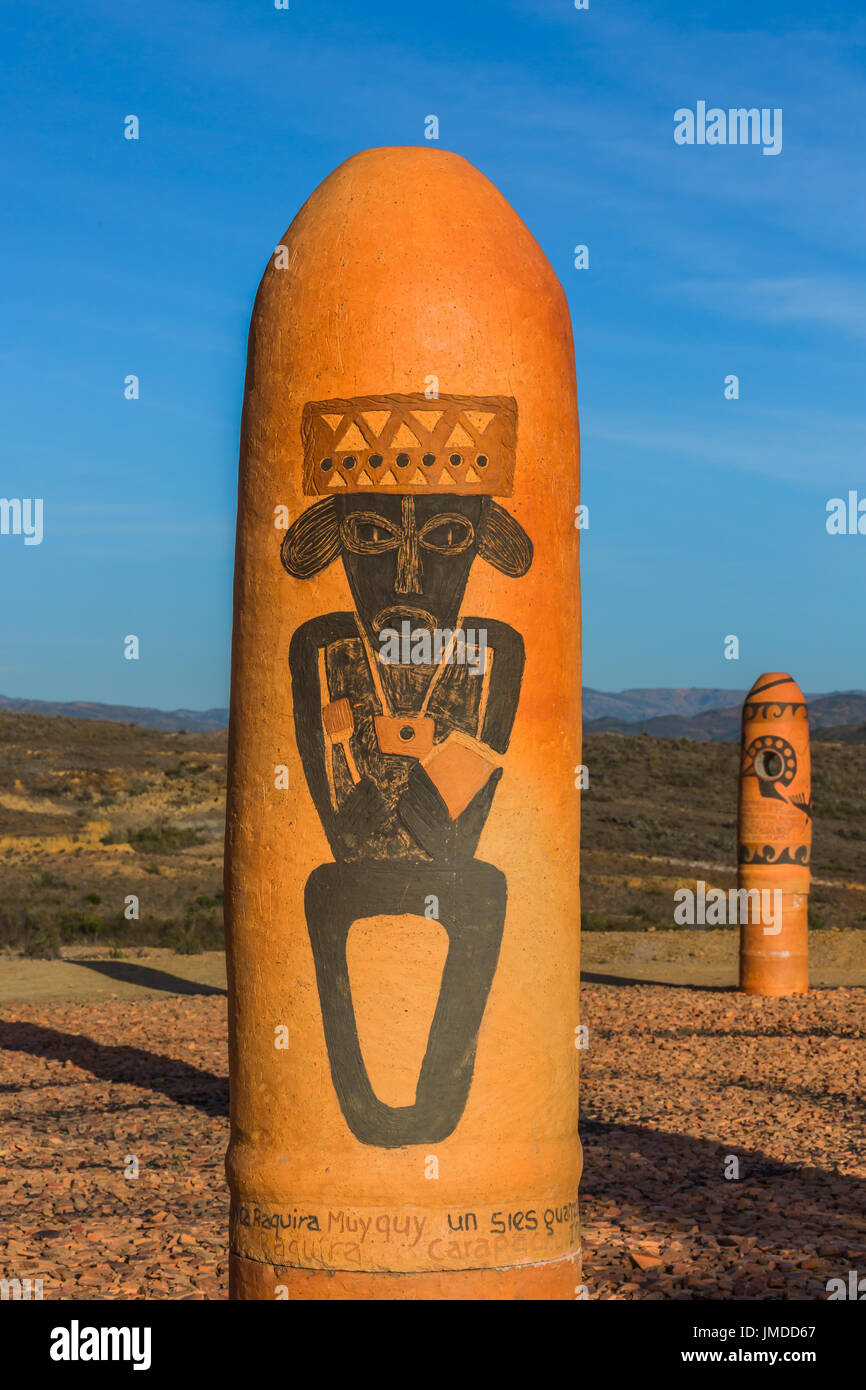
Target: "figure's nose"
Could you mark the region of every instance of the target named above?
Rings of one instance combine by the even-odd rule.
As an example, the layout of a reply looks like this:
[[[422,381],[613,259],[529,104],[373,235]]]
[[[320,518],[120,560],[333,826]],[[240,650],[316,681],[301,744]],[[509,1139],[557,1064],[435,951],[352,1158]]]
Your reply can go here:
[[[402,530],[398,553],[395,588],[397,594],[422,593],[422,572],[414,505],[414,499],[410,496],[402,498]]]

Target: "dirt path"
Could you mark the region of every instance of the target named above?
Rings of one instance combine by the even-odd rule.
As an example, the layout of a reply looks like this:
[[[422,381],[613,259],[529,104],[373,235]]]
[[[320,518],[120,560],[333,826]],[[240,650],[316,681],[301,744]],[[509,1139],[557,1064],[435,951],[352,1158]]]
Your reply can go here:
[[[58,960],[34,960],[22,957],[0,958],[0,1007],[16,1003],[89,1002],[154,998],[176,995],[224,994],[226,988],[225,955],[220,950],[191,955],[181,955],[167,950],[142,950],[122,959],[113,959],[105,952],[70,951]]]
[[[655,983],[672,986],[719,987],[735,989],[738,982],[738,931],[734,929],[613,932],[584,932],[581,937],[582,977],[585,982]],[[866,987],[866,932],[858,930],[812,932],[810,936],[810,983],[812,988],[835,988],[847,986]]]
[[[225,953],[216,950],[185,956],[168,950],[140,949],[117,960],[106,951],[66,948],[63,959],[43,960],[12,956],[0,957],[0,1007],[17,1003],[86,1002],[156,998],[168,996],[222,994],[226,990]],[[736,989],[738,973],[737,932],[731,931],[584,932],[582,939],[582,972],[585,983],[653,983],[661,985]],[[812,988],[866,987],[866,931],[813,932],[810,942],[810,973]]]

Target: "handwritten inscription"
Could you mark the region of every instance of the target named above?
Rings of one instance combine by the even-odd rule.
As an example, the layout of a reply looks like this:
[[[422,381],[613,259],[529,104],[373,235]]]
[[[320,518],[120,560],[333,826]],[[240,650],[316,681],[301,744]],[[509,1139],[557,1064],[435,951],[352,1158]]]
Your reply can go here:
[[[380,1213],[375,1219],[371,1216],[353,1215],[342,1211],[334,1212],[328,1211],[328,1230],[337,1229],[342,1232],[360,1232],[360,1243],[365,1240],[371,1229],[389,1244],[392,1236],[405,1238],[410,1247],[416,1246],[421,1238],[428,1223],[428,1217],[408,1216],[401,1217],[397,1214]]]
[[[463,1233],[467,1238],[460,1240],[437,1237],[428,1243],[427,1254],[432,1261],[468,1259],[481,1262],[495,1262],[505,1254],[514,1255],[529,1254],[544,1250],[547,1238],[567,1228],[569,1239],[577,1241],[579,1223],[578,1201],[574,1200],[560,1206],[496,1211],[488,1217],[488,1233],[495,1238],[491,1240],[479,1233],[478,1215],[474,1212],[448,1213],[448,1231]]]
[[[496,1266],[514,1259],[527,1261],[559,1257],[578,1246],[578,1204],[576,1199],[550,1206],[530,1205],[492,1210],[436,1211],[321,1208],[316,1212],[299,1209],[271,1211],[241,1204],[236,1211],[236,1225],[250,1232],[241,1241],[250,1250],[262,1249],[275,1263],[312,1268],[397,1268],[416,1269]],[[255,1231],[265,1238],[263,1245],[256,1245]]]
[[[298,1230],[306,1227],[312,1231],[320,1231],[318,1216],[314,1214],[299,1214],[295,1208],[291,1215],[283,1212],[263,1213],[257,1206],[250,1210],[247,1206],[243,1205],[238,1208],[238,1223],[246,1227],[258,1227],[262,1229],[281,1230]]]

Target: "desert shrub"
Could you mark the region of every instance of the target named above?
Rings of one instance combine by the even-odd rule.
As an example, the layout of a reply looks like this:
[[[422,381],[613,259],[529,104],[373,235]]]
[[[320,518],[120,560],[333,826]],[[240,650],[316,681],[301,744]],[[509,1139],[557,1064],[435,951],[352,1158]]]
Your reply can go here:
[[[91,942],[97,940],[102,933],[103,923],[100,918],[91,913],[76,909],[71,909],[61,912],[59,919],[59,931],[62,942],[66,944],[78,944]]]
[[[25,923],[25,936],[22,946],[23,955],[32,958],[51,959],[59,957],[61,943],[59,931],[55,923],[47,922],[41,917],[27,913]]]
[[[21,934],[21,927],[15,916],[7,910],[3,909],[0,912],[0,947],[11,946],[19,942]]]
[[[46,870],[35,874],[32,880],[34,887],[41,888],[66,888],[69,886],[67,882],[51,872]]]
[[[584,931],[595,931],[618,930],[622,929],[621,924],[615,919],[604,917],[597,913],[590,912],[581,914],[581,929]]]
[[[197,762],[189,760],[181,760],[179,763],[164,770],[164,777],[171,779],[176,779],[185,776],[191,776],[209,770],[210,765],[205,762]]]
[[[224,944],[224,939],[221,922],[199,918],[186,918],[181,922],[173,921],[165,922],[160,926],[158,936],[159,945],[182,954],[196,954],[206,950],[221,949]]]
[[[175,826],[164,822],[157,823],[135,829],[128,828],[124,831],[113,831],[101,841],[106,844],[119,843],[129,843],[138,853],[155,855],[175,853],[185,848],[202,842],[202,834],[196,828]]]
[[[185,923],[177,927],[173,935],[173,948],[178,954],[189,955],[201,953],[204,947],[201,937],[194,927]]]

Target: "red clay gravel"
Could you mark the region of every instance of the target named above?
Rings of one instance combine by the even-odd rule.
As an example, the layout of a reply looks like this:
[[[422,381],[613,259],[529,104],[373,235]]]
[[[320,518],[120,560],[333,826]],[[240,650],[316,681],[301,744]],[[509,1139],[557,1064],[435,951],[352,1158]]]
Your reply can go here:
[[[803,999],[761,1000],[714,989],[587,983],[582,994],[591,1043],[582,1059],[584,1170],[582,1190],[586,1277],[590,1298],[824,1299],[828,1279],[866,1270],[866,1160],[863,1147],[864,990],[816,990]],[[0,1216],[0,1278],[42,1278],[44,1299],[226,1298],[225,1238],[227,1195],[222,1168],[227,1136],[226,1004],[218,993],[152,1000],[6,1007],[0,1020]]]
[[[590,1045],[583,1070],[582,1133],[586,1161],[582,1183],[586,1276],[592,1298],[826,1299],[826,1281],[857,1269],[866,1275],[866,1159],[863,1136],[866,1053],[863,1046],[865,992],[861,989],[814,990],[808,996],[771,1000],[711,989],[584,984],[584,1014],[590,1026]]]

